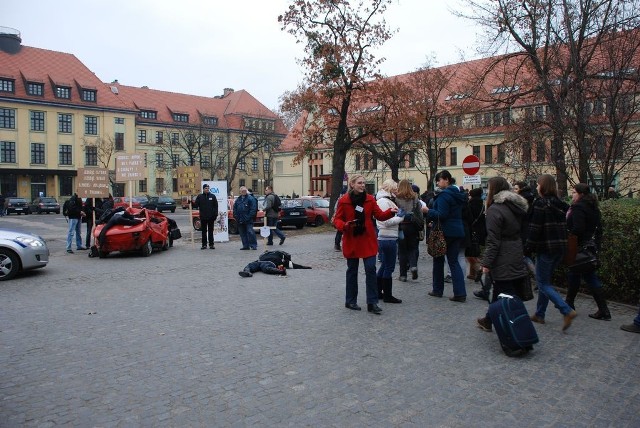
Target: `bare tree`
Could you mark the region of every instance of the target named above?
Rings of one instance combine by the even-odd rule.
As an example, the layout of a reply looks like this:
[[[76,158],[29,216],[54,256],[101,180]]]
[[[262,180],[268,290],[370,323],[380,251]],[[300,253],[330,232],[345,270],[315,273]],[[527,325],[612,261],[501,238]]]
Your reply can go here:
[[[306,68],[305,87],[288,96],[289,100],[286,104],[302,106],[312,114],[316,124],[302,131],[305,141],[333,136],[331,208],[341,190],[347,153],[354,142],[354,136],[349,128],[350,111],[354,94],[362,89],[367,80],[377,76],[377,69],[382,60],[376,59],[371,51],[389,39],[392,34],[382,16],[391,0],[362,0],[355,2],[344,0],[321,0],[317,1],[297,1],[292,3],[287,11],[278,18],[284,29],[294,36],[299,43],[305,43],[306,56],[300,63]]]

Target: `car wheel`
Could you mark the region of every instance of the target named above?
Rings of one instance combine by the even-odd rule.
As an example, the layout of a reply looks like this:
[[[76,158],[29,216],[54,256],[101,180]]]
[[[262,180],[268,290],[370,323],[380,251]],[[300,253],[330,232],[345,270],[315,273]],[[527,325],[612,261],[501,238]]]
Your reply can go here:
[[[198,231],[202,230],[201,229],[201,222],[199,217],[195,217],[193,220],[193,228]]]
[[[234,234],[234,235],[239,233],[237,223],[234,221],[229,220],[228,225],[229,234]]]
[[[152,246],[151,239],[149,239],[144,245],[141,250],[142,256],[147,257],[151,255],[153,249]]]
[[[41,215],[42,214],[42,210],[38,208],[37,210],[37,214]]]
[[[99,258],[101,258],[102,259],[107,257],[109,253],[110,252],[104,251],[99,250],[98,253]]]
[[[302,229],[304,226],[304,224],[297,224],[295,225],[296,229]]]
[[[317,227],[322,226],[324,224],[324,220],[323,220],[322,216],[316,216],[314,224]]]
[[[54,212],[59,215],[60,213],[60,211],[58,210]]]
[[[171,210],[171,213],[175,213],[176,208],[175,210],[175,208]]]
[[[20,260],[18,256],[13,251],[6,249],[0,249],[0,281],[8,280],[14,277],[18,272],[20,268]]]

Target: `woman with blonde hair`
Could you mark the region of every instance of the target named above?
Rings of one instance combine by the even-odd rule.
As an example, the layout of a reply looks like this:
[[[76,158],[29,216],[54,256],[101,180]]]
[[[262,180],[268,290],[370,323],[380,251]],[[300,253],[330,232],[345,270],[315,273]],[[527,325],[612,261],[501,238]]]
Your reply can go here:
[[[377,277],[378,297],[383,299],[384,303],[400,303],[403,301],[393,296],[392,275],[394,271],[396,262],[398,247],[398,234],[399,230],[398,225],[403,221],[403,217],[396,216],[385,221],[377,220],[378,236],[379,259],[381,263],[377,273]],[[392,208],[398,209],[395,203],[395,194],[398,189],[398,185],[393,179],[387,179],[382,184],[381,188],[376,196],[378,205],[382,211]]]
[[[371,218],[378,220],[387,220],[393,217],[398,209],[390,208],[383,212],[376,202],[374,197],[366,193],[364,176],[358,174],[351,177],[349,181],[350,190],[339,199],[333,223],[336,229],[343,232],[343,238],[342,253],[347,260],[345,308],[353,310],[362,310],[357,304],[359,259],[363,259],[366,281],[367,311],[380,316],[382,310],[378,305],[378,294],[376,282],[376,256],[378,249],[375,227]]]
[[[400,233],[398,239],[399,280],[403,282],[407,282],[407,273],[410,269],[414,280],[418,278],[417,264],[419,239],[419,231],[415,226],[411,219],[414,208],[417,204],[422,209],[422,204],[417,194],[413,191],[411,181],[404,179],[399,182],[395,202],[400,212],[404,214],[402,223],[400,225]]]

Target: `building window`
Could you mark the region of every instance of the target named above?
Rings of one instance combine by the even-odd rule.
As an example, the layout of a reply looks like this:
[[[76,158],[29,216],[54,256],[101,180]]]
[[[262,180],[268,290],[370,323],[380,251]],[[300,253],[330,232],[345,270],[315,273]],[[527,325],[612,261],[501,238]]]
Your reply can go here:
[[[217,126],[218,121],[216,117],[205,116],[203,119],[204,124],[208,126]]]
[[[161,131],[156,131],[155,143],[158,144],[162,144],[163,142],[163,137],[164,133]]]
[[[0,144],[0,163],[16,163],[16,153],[15,142],[1,141]]]
[[[444,148],[440,148],[439,150],[438,148],[438,164],[442,166],[446,165],[446,151]]]
[[[221,136],[219,136],[217,140],[218,142],[218,148],[224,148],[225,144],[224,143],[224,138]]]
[[[124,118],[117,117],[114,119],[114,123],[117,124],[124,124],[125,122]]]
[[[506,153],[505,144],[503,143],[498,145],[497,146],[497,163],[502,164],[506,163]]]
[[[202,145],[205,146],[209,146],[211,142],[211,135],[209,134],[203,134],[201,135],[202,139]]]
[[[140,143],[146,143],[147,141],[147,131],[145,130],[138,130],[137,135],[137,142]]]
[[[156,162],[156,166],[159,168],[163,168],[164,166],[164,158],[163,153],[157,153],[155,154]]]
[[[487,164],[492,164],[493,162],[493,145],[485,145],[484,150],[484,162]]]
[[[173,115],[173,120],[177,122],[181,122],[188,123],[189,119],[189,117],[187,114],[175,113]]]
[[[124,133],[119,132],[115,132],[115,150],[122,151],[124,150]]]
[[[164,192],[165,188],[164,183],[164,178],[156,178],[156,186],[155,184],[156,189],[156,193],[160,194],[160,193]]]
[[[544,110],[544,106],[540,106],[540,105],[535,107],[535,116],[536,120],[544,120],[544,115],[545,117]]]
[[[266,173],[270,171],[270,159],[263,159],[263,171]]]
[[[245,171],[246,169],[246,163],[244,158],[241,158],[239,161],[238,165],[238,169],[242,171]]]
[[[492,113],[484,113],[484,117],[483,122],[484,120],[484,126],[487,127],[491,126],[491,123]]]
[[[28,95],[37,96],[43,96],[44,90],[44,85],[41,83],[28,82],[27,85],[27,91]]]
[[[90,135],[97,135],[98,133],[98,118],[95,116],[85,116],[85,134]]]
[[[72,115],[70,114],[65,114],[59,113],[58,116],[58,132],[63,133],[71,133],[72,131]]]
[[[15,90],[15,81],[12,79],[6,79],[2,78],[1,80],[0,78],[0,92],[8,92],[13,93]]]
[[[88,166],[97,166],[98,163],[97,148],[96,146],[86,146],[85,149],[85,165]]]
[[[257,171],[258,169],[258,158],[253,157],[252,160],[252,171]]]
[[[60,195],[63,196],[71,196],[73,192],[73,177],[71,176],[61,175],[60,177],[59,175]]]
[[[239,187],[246,186],[246,180],[244,179],[239,179]]]
[[[504,110],[502,113],[502,119],[503,125],[510,125],[511,123],[511,111],[509,110]]]
[[[179,133],[172,133],[171,138],[171,143],[174,144],[178,144],[179,142]]]
[[[457,149],[456,147],[452,147],[451,149],[450,147],[450,166],[454,166],[457,165]]]
[[[83,89],[82,92],[82,99],[83,101],[92,102],[96,102],[96,96],[97,92],[95,90],[91,90]]]
[[[55,88],[55,93],[57,98],[70,99],[71,97],[71,87],[57,86]]]
[[[259,192],[262,190],[259,187],[257,179],[253,179],[252,182],[252,188],[251,190],[255,192]]]
[[[45,145],[42,143],[31,143],[31,164],[45,164]]]
[[[45,131],[45,112],[41,111],[30,111],[30,131]]]
[[[477,157],[480,158],[480,146],[473,146],[472,149],[472,154]]]
[[[205,168],[209,168],[211,164],[211,156],[207,155],[204,155],[202,159],[201,166],[201,167]]]
[[[140,111],[139,115],[141,118],[157,120],[157,112],[155,111],[143,110],[141,111]]]
[[[0,128],[11,129],[15,129],[15,110],[13,109],[2,108],[0,111]]]
[[[173,168],[177,168],[180,164],[180,157],[178,154],[174,154],[171,156],[172,160],[172,166]]]
[[[60,145],[59,148],[59,164],[62,165],[72,165],[72,145]]]
[[[147,180],[146,178],[142,180],[137,181],[139,182],[139,193],[144,194],[142,193],[147,193]]]
[[[539,162],[545,162],[546,160],[546,145],[544,141],[539,141],[536,146],[536,161]]]

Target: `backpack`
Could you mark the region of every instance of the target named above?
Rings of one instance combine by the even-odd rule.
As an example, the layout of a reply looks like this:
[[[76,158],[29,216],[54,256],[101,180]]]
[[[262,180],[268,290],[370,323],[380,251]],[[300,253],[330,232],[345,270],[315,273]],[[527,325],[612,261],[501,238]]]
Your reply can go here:
[[[62,208],[63,216],[68,217],[71,210],[75,209],[75,202],[74,202],[70,199],[66,201],[65,201]]]
[[[272,209],[276,212],[279,212],[281,209],[281,201],[278,195],[274,193],[271,194],[274,196],[274,200],[272,205]]]
[[[419,200],[415,201],[412,212],[411,221],[418,231],[422,231],[424,228],[424,216],[422,212],[422,205]]]

